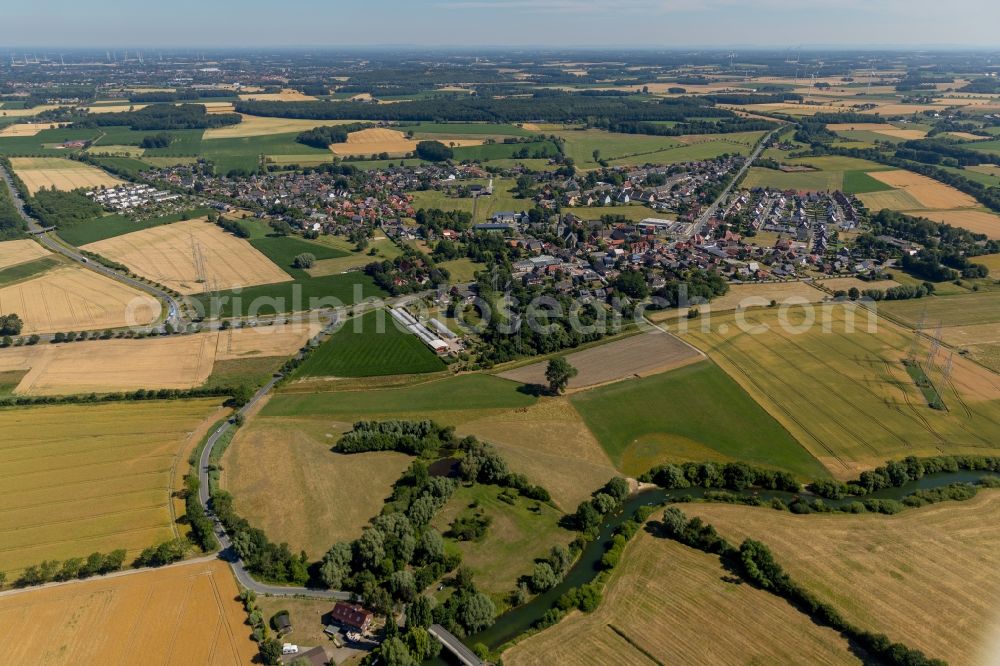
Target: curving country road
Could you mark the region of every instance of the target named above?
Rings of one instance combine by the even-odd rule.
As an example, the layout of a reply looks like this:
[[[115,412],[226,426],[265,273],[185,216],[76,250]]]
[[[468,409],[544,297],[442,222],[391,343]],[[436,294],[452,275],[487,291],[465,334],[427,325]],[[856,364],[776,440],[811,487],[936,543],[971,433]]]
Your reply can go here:
[[[86,268],[151,295],[167,306],[166,321],[176,328],[187,322],[182,321],[180,304],[174,296],[159,288],[126,275],[90,260],[74,248],[63,244],[52,238],[49,232],[27,213],[24,201],[16,187],[10,174],[4,166],[0,163],[0,172],[16,208],[28,227],[30,233],[44,246],[51,251],[62,255]]]

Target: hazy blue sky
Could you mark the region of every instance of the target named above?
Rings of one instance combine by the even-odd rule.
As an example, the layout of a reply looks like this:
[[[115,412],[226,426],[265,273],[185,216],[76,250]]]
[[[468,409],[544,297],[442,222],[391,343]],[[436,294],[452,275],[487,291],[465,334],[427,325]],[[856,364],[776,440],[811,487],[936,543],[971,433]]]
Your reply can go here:
[[[142,0],[126,3],[119,0],[45,0],[41,2],[5,2],[0,9],[0,47],[39,46],[351,46],[401,44],[435,45],[659,46],[811,45],[1000,45],[1000,0],[375,0]]]

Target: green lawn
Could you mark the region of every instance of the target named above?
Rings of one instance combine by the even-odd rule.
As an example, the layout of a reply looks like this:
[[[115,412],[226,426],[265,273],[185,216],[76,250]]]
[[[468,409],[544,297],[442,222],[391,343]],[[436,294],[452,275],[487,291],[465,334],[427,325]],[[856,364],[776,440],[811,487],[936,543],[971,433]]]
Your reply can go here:
[[[295,140],[299,132],[285,133],[238,138],[216,139],[201,142],[199,153],[215,164],[217,173],[225,173],[234,169],[245,169],[249,171],[256,169],[260,155],[302,156],[320,158],[325,158],[331,155],[329,151],[302,144]]]
[[[751,167],[743,183],[743,187],[750,189],[761,187],[783,190],[810,191],[832,191],[841,189],[844,185],[844,173],[840,171],[826,171],[786,172],[773,169],[758,167]]]
[[[874,178],[864,171],[852,170],[843,173],[843,192],[850,194],[855,194],[884,191],[892,189],[890,186]]]
[[[977,142],[975,143],[962,145],[966,148],[981,152],[988,153],[995,155],[1000,155],[1000,140],[995,141]]]
[[[475,278],[475,273],[483,268],[485,264],[475,262],[467,258],[461,258],[437,264],[439,267],[448,270],[450,275],[450,281],[453,283],[463,283],[472,282]]]
[[[350,254],[328,245],[292,236],[267,236],[262,238],[252,238],[249,242],[284,270],[291,272],[295,270],[292,266],[295,257],[301,254],[308,253],[312,254],[319,260],[340,258]]]
[[[469,374],[445,378],[399,388],[372,389],[315,393],[277,393],[261,412],[262,416],[318,416],[344,420],[349,420],[448,410],[509,409],[531,406],[538,399],[520,390],[521,384],[490,375]]]
[[[471,213],[475,204],[476,210],[476,223],[490,219],[494,213],[502,211],[520,211],[529,209],[532,205],[532,201],[528,199],[519,199],[509,190],[514,187],[514,181],[510,179],[497,179],[494,184],[494,195],[479,197],[477,204],[472,197],[462,198],[447,196],[444,192],[435,190],[416,191],[411,193],[414,197],[413,206],[415,210],[424,209],[439,209],[447,211],[457,210]]]
[[[138,221],[121,214],[114,214],[97,218],[69,226],[61,227],[58,231],[58,235],[69,244],[77,247],[109,238],[149,228],[207,215],[209,209],[205,208]]]
[[[668,164],[713,159],[725,154],[736,155],[749,155],[752,149],[752,144],[744,143],[735,139],[727,139],[711,140],[648,153],[637,154],[616,159],[610,161],[611,166],[639,166],[647,164]],[[741,137],[740,133],[731,135],[714,135],[723,136]]]
[[[574,160],[578,168],[591,169],[599,167],[593,157],[593,151],[598,150],[602,159],[611,161],[620,158],[637,154],[647,154],[679,146],[681,142],[675,137],[663,137],[648,135],[614,133],[594,129],[558,131],[554,133],[565,140],[565,153]]]
[[[459,487],[449,501],[436,515],[431,525],[444,535],[457,516],[480,511],[492,521],[481,541],[460,541],[446,537],[446,543],[461,554],[463,565],[471,569],[479,586],[486,592],[500,597],[514,590],[520,577],[531,573],[535,560],[546,557],[554,545],[567,545],[576,534],[559,526],[561,512],[549,505],[518,497],[511,504],[499,499],[502,489],[497,486],[477,484]]]
[[[710,362],[702,362],[687,367],[641,379],[631,380],[574,395],[570,400],[617,467],[627,474],[640,474],[661,462],[711,459],[723,461],[741,460],[753,464],[790,471],[800,477],[817,478],[829,476],[825,468],[719,367]]]
[[[391,315],[385,310],[372,310],[357,318],[347,320],[342,327],[309,356],[296,372],[296,376],[303,377],[329,376],[336,377],[358,377],[426,373],[444,370],[446,366],[442,360],[412,333],[400,329]]]
[[[237,316],[266,316],[288,312],[296,312],[312,309],[352,305],[370,297],[383,297],[387,295],[367,275],[357,272],[318,277],[311,277],[303,271],[285,269],[294,277],[294,281],[249,287],[230,291],[224,291],[214,295],[200,295],[193,298],[200,304],[207,318],[227,318]]]

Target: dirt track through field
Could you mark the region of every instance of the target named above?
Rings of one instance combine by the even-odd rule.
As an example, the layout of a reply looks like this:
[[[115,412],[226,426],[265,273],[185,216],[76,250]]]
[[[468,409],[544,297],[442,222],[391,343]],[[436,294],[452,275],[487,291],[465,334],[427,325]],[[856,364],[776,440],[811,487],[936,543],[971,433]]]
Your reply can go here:
[[[126,265],[134,272],[186,295],[216,290],[221,291],[255,285],[290,281],[292,278],[246,241],[229,234],[203,218],[154,227],[88,244],[82,248]]]

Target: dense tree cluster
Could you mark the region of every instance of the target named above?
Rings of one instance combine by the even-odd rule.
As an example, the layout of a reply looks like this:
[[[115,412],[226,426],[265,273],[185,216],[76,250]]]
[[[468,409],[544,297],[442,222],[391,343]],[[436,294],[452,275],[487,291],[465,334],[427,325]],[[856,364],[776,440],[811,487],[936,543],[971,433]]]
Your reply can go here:
[[[709,100],[674,98],[654,101],[638,96],[569,93],[557,91],[535,91],[531,96],[494,98],[484,95],[457,97],[443,97],[375,105],[362,102],[288,102],[242,101],[235,104],[237,113],[265,116],[322,120],[349,119],[384,121],[416,121],[435,120],[442,121],[523,122],[543,118],[551,122],[590,121],[596,119],[615,121],[682,121],[690,117],[721,116]],[[727,117],[736,116],[730,112],[724,112]]]
[[[438,141],[430,140],[425,140],[417,143],[415,151],[417,156],[422,159],[433,162],[439,162],[448,160],[454,158],[454,153],[451,148]]]
[[[431,421],[423,421],[361,421],[354,423],[352,430],[340,437],[333,450],[339,453],[357,453],[375,451],[395,451],[417,456],[434,456],[441,448],[454,445],[455,441],[454,427],[442,427]]]
[[[239,516],[233,508],[233,497],[227,492],[219,490],[212,493],[212,508],[226,529],[232,541],[234,549],[243,561],[249,572],[267,581],[304,585],[310,580],[307,568],[308,561],[304,552],[296,556],[291,552],[287,543],[273,544],[262,530],[252,527],[247,520]]]
[[[448,282],[449,274],[447,270],[436,266],[430,258],[414,249],[406,247],[401,255],[394,258],[368,264],[363,271],[371,277],[379,287],[394,296],[411,293]]]
[[[239,238],[250,239],[251,234],[249,229],[246,224],[241,221],[220,216],[216,221],[217,226]]]
[[[723,295],[728,292],[729,284],[721,274],[711,270],[693,269],[681,276],[669,279],[665,286],[655,292],[655,296],[664,300],[669,307],[686,307],[691,304],[706,303],[715,297]]]
[[[103,214],[102,207],[80,192],[70,192],[42,189],[26,202],[26,207],[33,216],[37,218],[46,226],[65,227],[93,219]]]
[[[741,491],[750,488],[755,488],[799,492],[800,483],[790,473],[751,466],[741,462],[720,464],[709,462],[688,462],[684,463],[658,465],[642,476],[641,480],[654,483],[661,487],[669,489],[678,489],[690,487],[713,488]]]
[[[848,483],[831,480],[818,480],[809,484],[809,489],[819,496],[831,499],[839,499],[849,496],[863,496],[882,489],[899,487],[930,474],[945,472],[956,472],[961,470],[993,472],[1000,472],[1000,456],[939,456],[926,458],[908,457],[899,461],[889,461],[884,465],[868,471],[862,472],[856,481]]]
[[[238,113],[209,114],[204,105],[194,104],[154,104],[138,110],[116,113],[92,113],[74,123],[74,127],[129,126],[132,130],[147,131],[196,129],[206,129],[237,124],[242,121],[242,116]]]
[[[19,315],[14,313],[0,315],[0,335],[8,336],[17,335],[21,333],[23,326],[23,322]]]
[[[438,233],[446,229],[457,231],[466,231],[472,226],[472,216],[470,212],[457,210],[451,211],[444,211],[440,209],[426,209],[420,208],[415,215],[415,222],[426,231],[431,231]]]
[[[231,90],[206,88],[197,90],[189,89],[174,91],[132,91],[129,96],[129,101],[133,103],[152,104],[191,101],[208,98],[226,98],[234,96]]]
[[[139,144],[142,149],[157,149],[169,147],[174,139],[173,135],[165,132],[161,132],[153,135],[148,135],[143,138]]]
[[[971,166],[988,163],[1000,165],[1000,155],[974,150],[975,144],[960,144],[955,141],[937,138],[925,138],[927,139],[906,141],[898,146],[895,154],[897,158],[921,162],[926,164],[956,167]]]
[[[352,123],[343,125],[321,126],[303,132],[297,135],[296,141],[303,144],[322,149],[326,149],[332,144],[347,143],[349,134],[373,126],[369,123]]]
[[[24,221],[13,202],[8,189],[5,183],[0,183],[0,240],[7,240],[16,238],[22,235],[25,229]],[[5,164],[8,168],[10,164]]]

